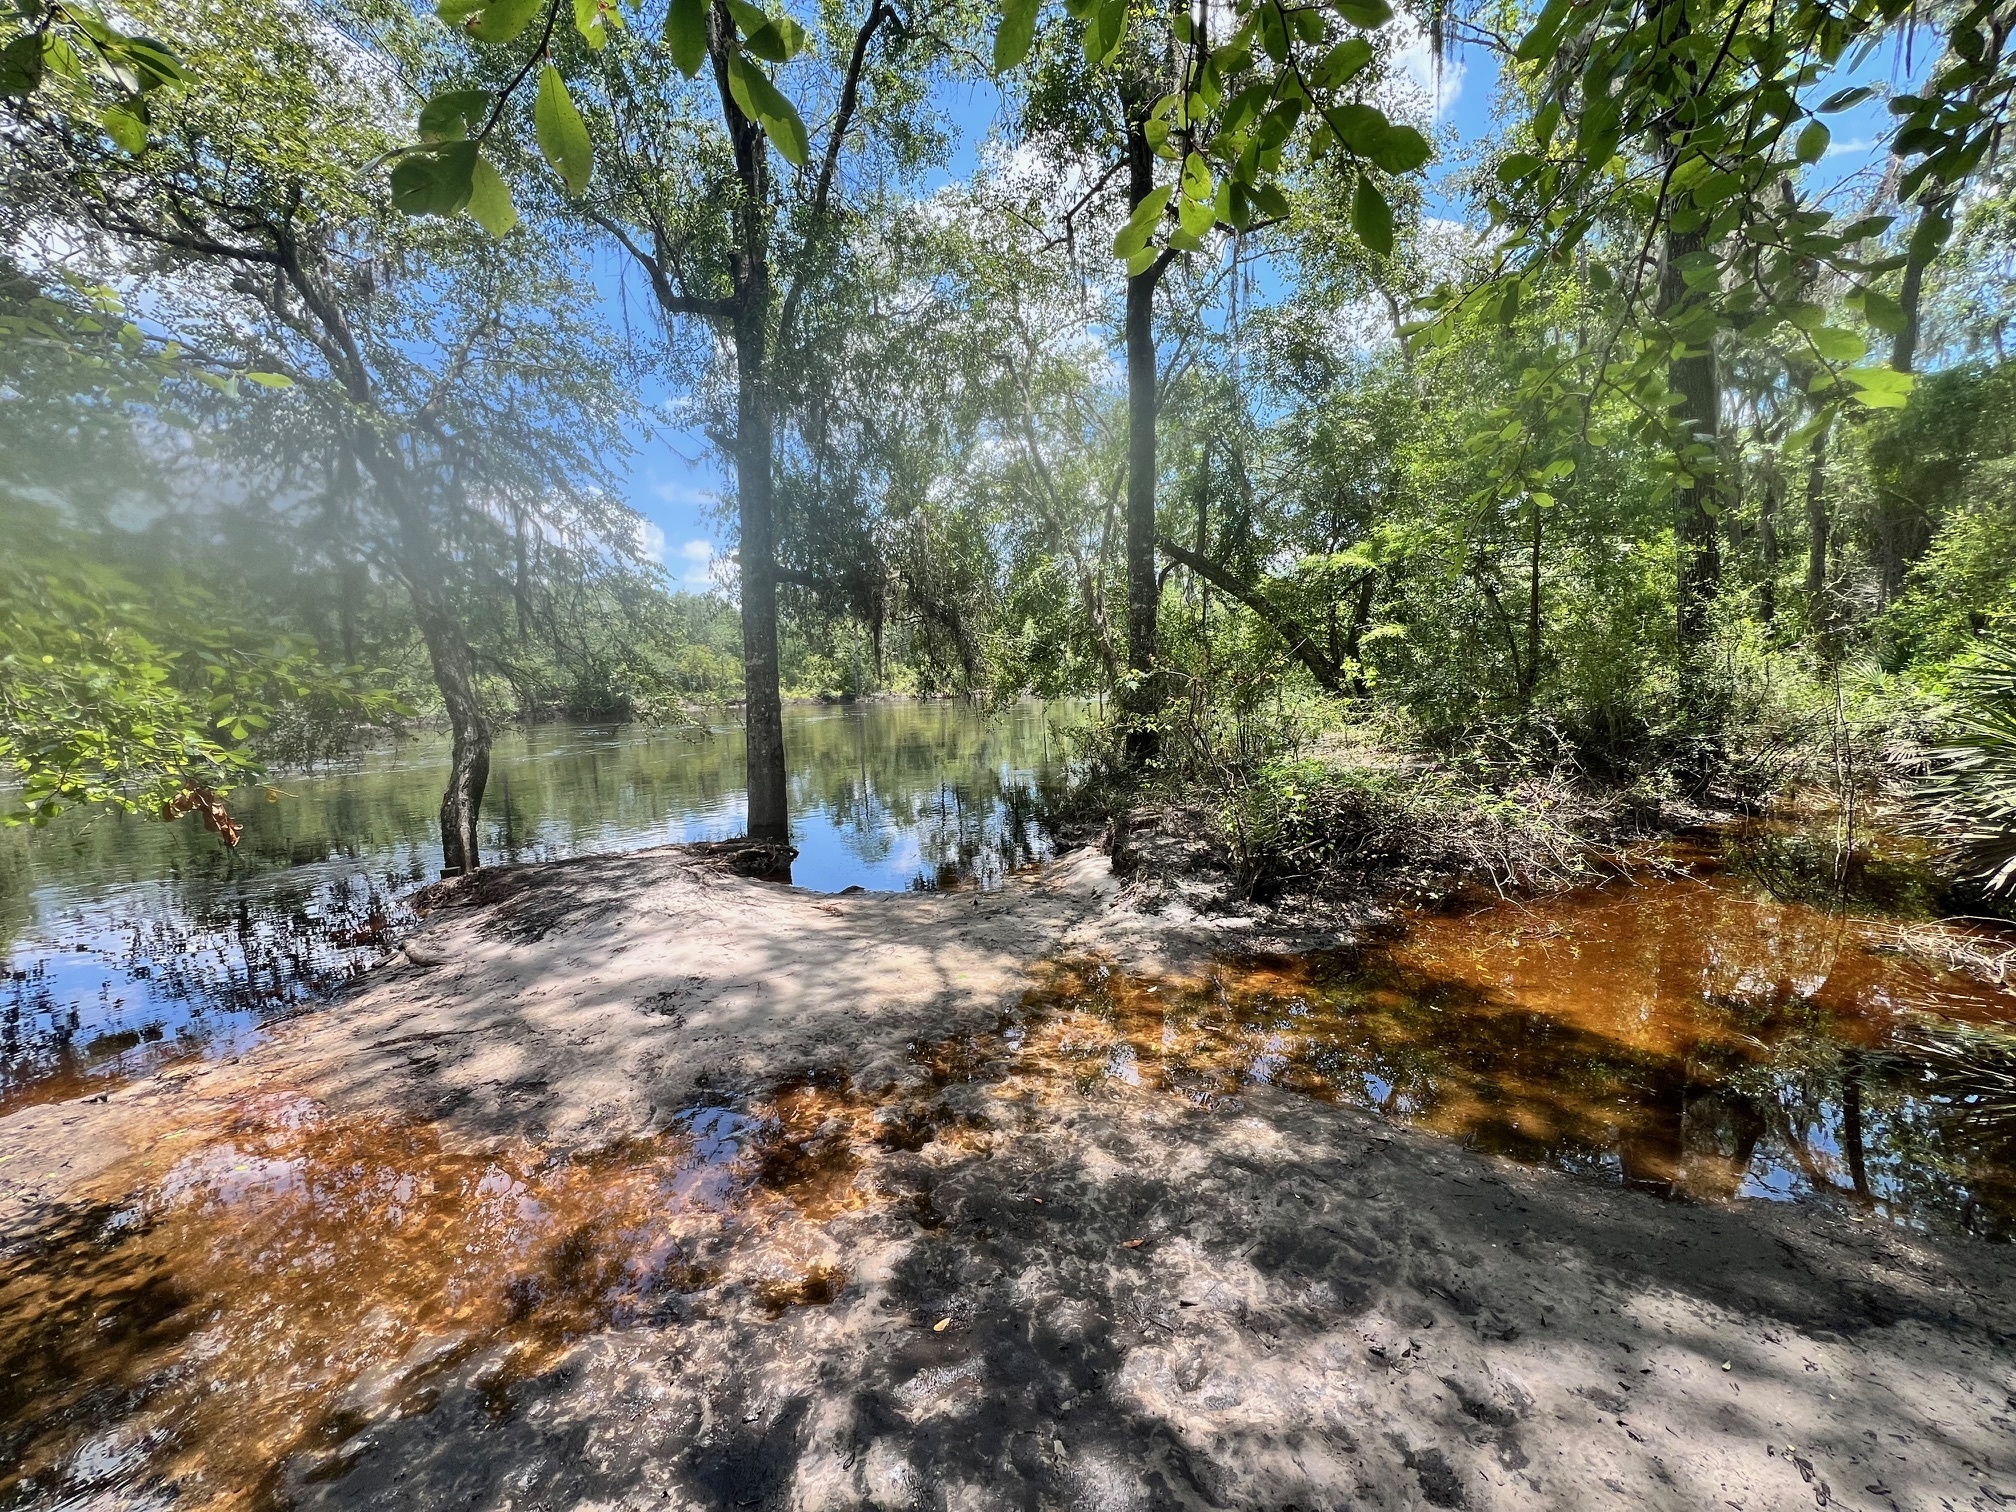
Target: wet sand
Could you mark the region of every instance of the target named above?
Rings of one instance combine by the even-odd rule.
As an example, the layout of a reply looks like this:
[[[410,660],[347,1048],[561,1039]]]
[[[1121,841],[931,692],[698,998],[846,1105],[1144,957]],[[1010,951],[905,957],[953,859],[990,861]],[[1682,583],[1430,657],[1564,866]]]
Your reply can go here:
[[[1688,1205],[1490,1158],[1358,1109],[1258,1084],[1213,1101],[1075,1071],[1069,1045],[1032,1047],[1016,1015],[1041,960],[1096,954],[1136,969],[1183,970],[1254,935],[1251,919],[1134,910],[1100,855],[1083,851],[996,894],[818,896],[710,872],[667,853],[525,869],[490,906],[443,906],[397,964],[231,1063],[190,1063],[90,1100],[27,1106],[0,1118],[0,1233],[9,1247],[9,1315],[48,1322],[9,1343],[0,1442],[34,1447],[25,1504],[240,1506],[587,1508],[698,1507],[1993,1507],[2016,1497],[2016,1266],[2008,1247],[1918,1233],[1823,1204]],[[25,1389],[54,1358],[75,1399]]]

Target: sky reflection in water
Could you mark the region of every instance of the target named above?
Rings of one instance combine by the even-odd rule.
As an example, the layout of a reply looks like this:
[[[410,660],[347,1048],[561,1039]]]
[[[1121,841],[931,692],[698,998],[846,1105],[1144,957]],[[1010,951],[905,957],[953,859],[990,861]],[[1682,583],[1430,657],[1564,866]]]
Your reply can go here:
[[[0,985],[0,1100],[78,1095],[102,1073],[131,1071],[179,1054],[226,1051],[256,1035],[261,1023],[323,993],[380,958],[401,918],[401,899],[439,871],[437,811],[447,743],[431,737],[284,781],[278,803],[244,799],[245,838],[235,852],[190,822],[170,825],[77,813],[43,831],[0,832],[0,927],[10,979]],[[999,887],[1009,870],[1050,853],[1038,811],[1038,783],[1066,758],[1059,731],[1084,716],[1072,707],[1024,703],[992,716],[962,702],[787,707],[785,718],[797,884],[816,890]],[[500,738],[486,802],[486,860],[526,862],[740,833],[746,809],[741,728],[730,710],[689,729],[540,726]]]
[[[1793,1199],[1826,1192],[1889,1218],[1956,1225],[1985,1236],[2016,1237],[2016,1120],[1981,1118],[1936,1046],[1972,1029],[2002,1036],[2016,1069],[2016,995],[1903,952],[1871,903],[1906,912],[1925,903],[1911,867],[1871,867],[1848,911],[1830,911],[1797,895],[1814,888],[1802,837],[1766,834],[1718,853],[1682,847],[1679,868],[1546,900],[1410,918],[1405,935],[1354,953],[1223,962],[1198,981],[1132,979],[1094,962],[1063,966],[1039,996],[1049,1011],[1031,1051],[1086,1088],[1104,1081],[1177,1093],[1202,1106],[1227,1106],[1262,1084],[1363,1105],[1499,1155],[1685,1197]]]

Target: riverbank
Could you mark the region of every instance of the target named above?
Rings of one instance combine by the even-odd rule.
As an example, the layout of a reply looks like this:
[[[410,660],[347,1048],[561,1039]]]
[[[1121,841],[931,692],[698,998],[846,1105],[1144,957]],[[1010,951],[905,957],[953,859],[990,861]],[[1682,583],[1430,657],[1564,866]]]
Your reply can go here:
[[[710,855],[675,849],[503,870],[431,893],[432,912],[397,960],[248,1053],[0,1118],[0,1297],[19,1324],[0,1368],[0,1429],[33,1506],[99,1490],[139,1504],[172,1483],[180,1506],[485,1507],[1344,1506],[1991,1506],[2016,1493],[2016,1264],[2008,1248],[1912,1232],[1836,1204],[1684,1204],[1511,1163],[1246,1073],[1223,1095],[1132,1070],[1039,964],[1133,974],[1140,994],[1173,993],[1213,955],[1348,943],[1348,934],[1148,896],[1089,846],[989,893],[817,895],[728,874]]]

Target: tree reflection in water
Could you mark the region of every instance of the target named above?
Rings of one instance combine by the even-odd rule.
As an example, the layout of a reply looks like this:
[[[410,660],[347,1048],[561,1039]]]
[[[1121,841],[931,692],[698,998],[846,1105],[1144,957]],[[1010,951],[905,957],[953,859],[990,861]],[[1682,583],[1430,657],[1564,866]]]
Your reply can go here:
[[[1926,1024],[1964,1025],[1989,1036],[2016,1036],[2016,995],[1886,949],[1870,921],[1773,898],[1742,874],[1695,855],[1692,873],[1662,873],[1550,900],[1414,918],[1404,938],[1356,953],[1225,962],[1187,983],[1129,978],[1095,962],[1063,967],[1034,999],[1028,1053],[1053,1059],[1082,1085],[1110,1079],[1171,1090],[1208,1106],[1240,1098],[1260,1083],[1362,1104],[1495,1153],[1693,1199],[1789,1198],[1828,1193],[1909,1222],[1940,1216],[1986,1236],[2016,1231],[2016,1117],[1991,1118],[1954,1065],[1925,1050]]]
[[[192,824],[163,825],[118,816],[75,814],[43,831],[0,831],[0,940],[7,942],[10,978],[0,992],[0,1100],[75,1095],[102,1074],[133,1071],[167,1057],[235,1045],[273,1016],[309,1004],[382,957],[396,939],[404,897],[439,869],[437,807],[445,742],[426,738],[285,781],[278,802],[244,801],[245,837],[235,852]],[[998,887],[1009,871],[1049,854],[1036,794],[1061,757],[1050,727],[1080,718],[1076,708],[1024,703],[993,714],[962,702],[797,706],[785,710],[794,842],[800,849],[790,880],[815,890]],[[742,731],[731,710],[684,727],[538,726],[499,740],[486,819],[486,854],[509,863],[739,834],[744,813]]]

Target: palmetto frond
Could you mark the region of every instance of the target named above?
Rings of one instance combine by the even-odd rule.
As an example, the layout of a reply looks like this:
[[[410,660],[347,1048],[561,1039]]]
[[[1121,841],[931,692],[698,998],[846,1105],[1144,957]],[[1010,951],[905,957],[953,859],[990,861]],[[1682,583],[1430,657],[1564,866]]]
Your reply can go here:
[[[1923,788],[1934,826],[1973,879],[1994,895],[2016,894],[2016,640],[1988,640],[1954,678],[1948,742],[1933,754],[1932,773]]]

